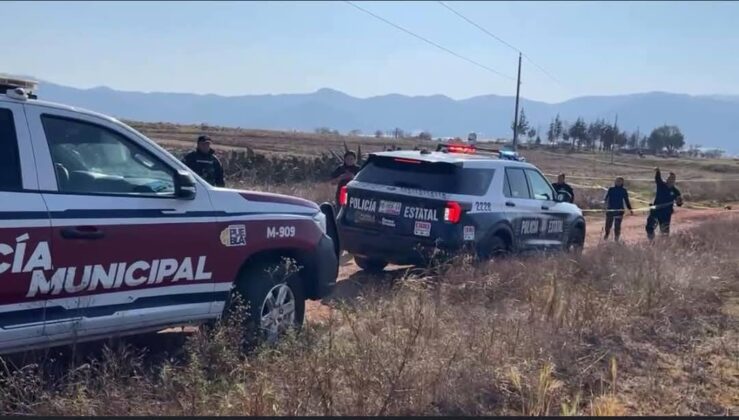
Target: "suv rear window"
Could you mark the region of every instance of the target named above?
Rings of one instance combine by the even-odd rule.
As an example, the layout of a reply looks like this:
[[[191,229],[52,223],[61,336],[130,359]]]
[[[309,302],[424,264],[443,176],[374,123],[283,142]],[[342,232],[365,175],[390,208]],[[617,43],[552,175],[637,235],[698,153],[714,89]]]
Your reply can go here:
[[[481,196],[486,193],[494,174],[494,169],[464,168],[454,164],[442,162],[428,162],[419,160],[372,156],[355,178],[356,181],[452,194],[459,194]]]
[[[0,191],[17,191],[22,189],[20,161],[19,158],[18,144],[12,112],[8,109],[0,108]]]

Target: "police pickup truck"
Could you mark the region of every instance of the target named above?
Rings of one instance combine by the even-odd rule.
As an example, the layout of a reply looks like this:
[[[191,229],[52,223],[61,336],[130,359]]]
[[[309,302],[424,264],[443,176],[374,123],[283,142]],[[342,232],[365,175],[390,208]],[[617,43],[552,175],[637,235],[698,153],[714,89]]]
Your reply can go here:
[[[585,221],[579,208],[556,195],[550,183],[535,166],[527,163],[478,154],[473,147],[462,145],[445,145],[441,151],[396,151],[371,154],[358,174],[340,193],[340,209],[338,217],[338,226],[343,248],[353,255],[358,266],[367,271],[380,271],[388,264],[425,264],[434,252],[472,249],[478,257],[488,258],[500,253],[582,249],[585,236]]]
[[[211,321],[220,317],[233,294],[240,294],[249,306],[249,329],[273,340],[287,327],[302,324],[306,299],[318,299],[331,293],[338,273],[338,243],[332,205],[320,205],[295,197],[211,187],[171,154],[129,126],[104,115],[34,99],[32,82],[0,77],[0,353],[158,330],[166,327]],[[298,271],[286,269],[285,259],[293,260]]]

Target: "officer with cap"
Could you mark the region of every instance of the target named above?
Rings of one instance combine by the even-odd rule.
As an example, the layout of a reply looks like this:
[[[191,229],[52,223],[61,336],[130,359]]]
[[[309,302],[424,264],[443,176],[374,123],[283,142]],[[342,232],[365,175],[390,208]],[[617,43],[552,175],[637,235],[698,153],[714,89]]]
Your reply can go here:
[[[221,187],[225,186],[223,170],[221,163],[215,154],[215,152],[211,147],[211,138],[206,135],[200,135],[197,140],[197,148],[185,156],[183,160],[186,165],[197,174],[211,185]]]

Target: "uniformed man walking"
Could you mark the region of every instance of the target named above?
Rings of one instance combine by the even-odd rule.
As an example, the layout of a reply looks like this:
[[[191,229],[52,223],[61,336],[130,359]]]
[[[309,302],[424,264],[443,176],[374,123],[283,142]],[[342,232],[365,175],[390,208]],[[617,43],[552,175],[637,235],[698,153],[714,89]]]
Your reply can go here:
[[[611,229],[614,228],[614,239],[618,242],[620,238],[621,229],[624,213],[624,204],[631,214],[634,214],[628,195],[628,191],[624,187],[624,177],[617,177],[614,182],[614,186],[609,188],[604,198],[606,205],[606,219],[604,240],[608,240]]]
[[[659,168],[655,168],[655,173],[656,193],[654,202],[651,204],[655,207],[650,211],[646,224],[646,230],[649,240],[653,240],[655,236],[655,228],[659,225],[661,234],[666,236],[669,235],[671,218],[675,204],[682,207],[683,201],[680,191],[675,186],[676,176],[672,171],[664,182]]]
[[[211,138],[206,135],[200,135],[197,140],[197,146],[196,150],[189,153],[185,156],[183,160],[186,165],[207,182],[213,186],[224,187],[225,185],[223,169],[221,163],[215,154],[215,152],[211,147]]]

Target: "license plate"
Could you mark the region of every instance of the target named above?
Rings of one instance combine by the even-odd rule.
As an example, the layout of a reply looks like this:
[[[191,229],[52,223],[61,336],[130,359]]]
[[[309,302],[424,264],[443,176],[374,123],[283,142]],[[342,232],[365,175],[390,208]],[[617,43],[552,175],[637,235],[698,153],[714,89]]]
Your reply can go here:
[[[374,224],[375,222],[375,217],[373,214],[362,212],[356,211],[354,217],[355,222],[360,223],[369,223]]]
[[[380,213],[392,215],[396,216],[400,215],[401,211],[402,204],[399,202],[383,201],[380,201],[379,208]]]
[[[414,235],[427,237],[430,236],[431,224],[432,223],[428,222],[416,221],[414,227]]]

